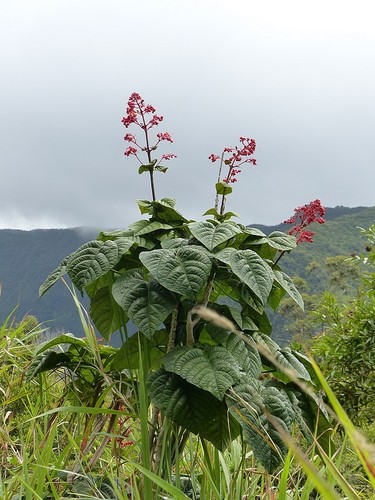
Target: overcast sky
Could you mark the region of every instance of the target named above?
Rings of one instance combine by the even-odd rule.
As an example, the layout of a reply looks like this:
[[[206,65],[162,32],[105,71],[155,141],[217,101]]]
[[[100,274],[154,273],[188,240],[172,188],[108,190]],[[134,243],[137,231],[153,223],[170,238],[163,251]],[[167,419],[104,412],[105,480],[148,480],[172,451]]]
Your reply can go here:
[[[159,152],[176,154],[178,158],[170,162],[168,174],[158,174],[156,179],[157,197],[176,197],[178,209],[187,217],[196,219],[214,203],[214,185],[217,176],[216,165],[208,161],[208,155],[237,144],[239,136],[253,137],[257,143],[257,166],[248,165],[243,169],[226,208],[240,213],[242,223],[276,224],[289,217],[295,207],[318,198],[327,206],[373,206],[375,197],[375,5],[373,0],[316,0],[312,1],[290,0],[135,0],[3,0],[0,4],[0,161],[1,169],[0,228],[23,228],[92,226],[99,229],[125,227],[140,216],[134,200],[151,197],[147,175],[137,175],[138,165],[135,159],[124,157],[126,130],[121,122],[129,95],[136,91],[165,118],[158,131],[171,133],[175,142]]]

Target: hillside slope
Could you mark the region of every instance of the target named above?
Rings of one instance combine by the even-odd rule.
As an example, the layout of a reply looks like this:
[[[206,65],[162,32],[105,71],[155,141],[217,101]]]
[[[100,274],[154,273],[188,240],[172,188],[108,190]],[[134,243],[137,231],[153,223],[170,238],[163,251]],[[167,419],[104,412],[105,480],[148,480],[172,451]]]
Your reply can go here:
[[[71,296],[62,283],[58,283],[40,299],[38,293],[39,287],[48,275],[55,269],[62,259],[81,245],[97,236],[96,229],[75,229],[59,229],[24,231],[7,229],[0,230],[0,282],[2,286],[2,293],[0,299],[0,321],[4,320],[11,311],[18,305],[15,315],[18,322],[26,314],[35,315],[40,322],[49,322],[45,325],[53,329],[63,329],[78,334],[82,331]],[[375,207],[336,207],[327,209],[326,224],[315,226],[316,234],[313,244],[306,243],[301,245],[292,253],[283,257],[282,267],[290,276],[300,276],[306,279],[315,292],[324,290],[324,282],[315,282],[305,269],[312,260],[323,262],[329,256],[354,254],[362,252],[365,244],[358,227],[367,228],[375,222]],[[282,224],[275,226],[253,225],[268,234],[275,230],[287,231],[289,226]],[[277,332],[277,336],[286,337],[281,332]]]

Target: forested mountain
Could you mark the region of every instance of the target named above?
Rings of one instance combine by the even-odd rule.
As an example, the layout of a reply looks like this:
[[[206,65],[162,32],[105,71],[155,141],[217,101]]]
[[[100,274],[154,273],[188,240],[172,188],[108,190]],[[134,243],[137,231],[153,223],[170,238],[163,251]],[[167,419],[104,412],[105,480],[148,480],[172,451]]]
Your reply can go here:
[[[70,331],[79,335],[81,331],[79,320],[71,296],[62,283],[58,283],[40,299],[38,295],[38,288],[48,275],[55,269],[62,259],[81,245],[97,236],[97,230],[78,228],[74,229],[58,229],[25,231],[6,229],[0,231],[0,281],[2,285],[2,293],[0,299],[0,320],[3,321],[16,306],[15,317],[18,322],[24,315],[31,314],[51,328]],[[313,244],[304,243],[289,255],[285,255],[281,263],[283,270],[292,276],[302,276],[316,292],[324,290],[325,285],[324,280],[318,279],[306,270],[312,260],[322,264],[328,256],[349,255],[364,252],[365,243],[358,228],[367,228],[375,222],[375,207],[363,207],[349,208],[340,206],[333,208],[327,208],[325,224],[312,227],[316,232]],[[268,234],[275,230],[288,231],[289,225],[270,226],[250,224]]]

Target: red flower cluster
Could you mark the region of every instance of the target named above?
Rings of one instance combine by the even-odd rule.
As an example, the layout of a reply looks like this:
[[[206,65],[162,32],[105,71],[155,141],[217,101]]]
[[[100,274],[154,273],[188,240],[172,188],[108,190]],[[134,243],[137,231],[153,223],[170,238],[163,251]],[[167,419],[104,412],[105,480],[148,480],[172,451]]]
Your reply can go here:
[[[139,151],[147,153],[149,162],[151,162],[151,151],[155,150],[161,141],[173,142],[171,135],[167,132],[157,134],[157,142],[151,147],[149,143],[149,130],[163,121],[163,116],[157,115],[154,107],[149,104],[145,104],[145,102],[138,93],[132,93],[127,103],[126,116],[122,117],[122,122],[126,128],[133,124],[139,127],[144,131],[146,138],[146,146],[142,147],[137,141],[136,136],[130,133],[126,133],[124,137],[125,141],[133,144],[138,147],[130,146],[124,151],[125,156],[135,155],[140,163],[144,163],[137,156]],[[162,156],[162,160],[168,160],[177,156],[169,153]]]
[[[224,148],[222,155],[211,154],[208,158],[213,162],[215,162],[220,159],[229,167],[228,174],[222,181],[226,183],[232,183],[237,182],[236,175],[242,171],[238,167],[245,163],[250,163],[256,166],[256,158],[251,158],[256,148],[256,144],[255,140],[250,138],[240,137],[239,140],[241,144],[239,147],[228,147]],[[229,153],[229,157],[225,158],[227,152]]]
[[[295,214],[289,219],[283,222],[287,224],[294,224],[294,227],[287,233],[296,237],[296,243],[299,244],[303,242],[307,242],[312,243],[315,232],[305,230],[306,227],[315,222],[321,224],[325,222],[323,218],[325,214],[325,208],[321,204],[321,200],[318,199],[295,209]]]
[[[147,130],[158,124],[163,120],[163,116],[159,116],[155,114],[155,108],[151,105],[146,105],[144,101],[138,93],[132,93],[128,101],[126,113],[127,113],[125,117],[123,117],[122,122],[127,129],[132,123],[134,123],[140,126],[142,129]],[[152,116],[147,122],[145,118],[147,114],[151,114]]]

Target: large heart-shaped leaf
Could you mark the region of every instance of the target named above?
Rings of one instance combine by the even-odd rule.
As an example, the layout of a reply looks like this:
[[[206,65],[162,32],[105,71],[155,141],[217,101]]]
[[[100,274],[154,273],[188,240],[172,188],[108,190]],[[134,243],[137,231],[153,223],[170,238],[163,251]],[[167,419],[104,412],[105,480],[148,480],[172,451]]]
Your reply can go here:
[[[293,281],[288,275],[281,271],[274,270],[275,279],[294,301],[300,306],[303,311],[304,309],[304,303],[301,295],[295,285]]]
[[[224,348],[220,346],[208,346],[203,349],[181,346],[174,349],[165,356],[164,361],[164,366],[166,370],[177,374],[192,384],[211,393],[220,400],[222,400],[227,390],[239,380],[240,374],[239,368],[237,363],[233,356]]]
[[[210,393],[195,386],[173,373],[167,372],[162,368],[157,371],[150,374],[148,378],[148,387],[151,398],[157,407],[163,410],[164,414],[186,429],[213,443],[219,450],[223,451],[239,434],[240,427],[234,418],[230,415],[228,415],[227,406],[223,401],[220,401]]]
[[[204,245],[208,249],[212,251],[214,248],[242,232],[234,222],[226,222],[216,225],[212,222],[204,221],[202,222],[197,222],[189,224],[189,228],[194,237]]]
[[[273,387],[268,387],[262,384],[257,380],[245,378],[242,382],[235,386],[229,393],[226,399],[230,412],[237,420],[243,428],[244,436],[251,446],[255,457],[260,461],[267,471],[271,472],[280,465],[287,451],[287,448],[277,430],[274,426],[272,422],[276,422],[287,433],[292,423],[295,418],[295,414],[289,399],[285,394]]]
[[[26,375],[26,381],[29,382],[40,373],[51,370],[54,370],[60,367],[68,365],[71,359],[68,353],[62,352],[57,352],[53,350],[47,350],[35,356],[31,363],[28,367]]]
[[[237,250],[230,248],[218,252],[215,256],[217,259],[227,264],[238,278],[249,287],[254,294],[262,301],[264,306],[266,303],[272,287],[274,277],[270,266],[255,252],[251,250]]]
[[[67,263],[67,270],[72,281],[77,288],[81,291],[87,285],[107,272],[117,264],[124,253],[134,244],[133,240],[126,238],[119,238],[113,241],[111,240],[102,241],[94,240],[83,245],[75,252],[69,256]]]
[[[251,337],[258,343],[264,347],[270,354],[274,360],[276,368],[280,369],[284,368],[288,370],[292,370],[298,377],[303,379],[307,381],[311,381],[311,377],[304,365],[297,358],[289,348],[282,349],[267,335],[260,332],[254,332]]]
[[[226,340],[225,345],[226,348],[236,360],[241,370],[247,375],[257,379],[261,375],[262,369],[262,365],[260,356],[257,349],[253,346],[245,343],[241,338],[233,333],[230,333]]]
[[[192,248],[188,246],[184,246],[175,250],[169,249],[160,249],[147,252],[142,252],[139,257],[141,261],[157,281],[166,288],[179,294],[196,300],[199,293],[209,277],[212,265],[210,257],[205,253],[204,249],[200,250],[196,245]]]
[[[115,300],[124,310],[130,319],[146,337],[151,338],[157,329],[175,308],[177,303],[174,294],[162,286],[151,277],[148,281],[140,270],[131,270],[126,273],[117,279],[112,288],[112,293]]]
[[[111,292],[111,286],[106,286],[99,289],[95,295],[91,298],[90,307],[90,315],[95,325],[102,336],[107,340],[109,339],[110,335],[121,328],[127,321],[127,319],[123,312],[113,298]]]

